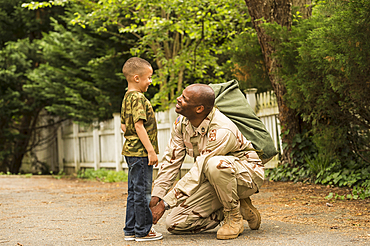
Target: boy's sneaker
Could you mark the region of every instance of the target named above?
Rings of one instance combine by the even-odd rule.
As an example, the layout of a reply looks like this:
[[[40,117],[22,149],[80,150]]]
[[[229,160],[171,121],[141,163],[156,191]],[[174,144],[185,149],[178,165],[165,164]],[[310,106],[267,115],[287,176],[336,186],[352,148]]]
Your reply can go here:
[[[124,239],[124,240],[129,241],[134,241],[135,239],[135,235],[128,235],[126,236],[125,234]]]
[[[162,234],[155,231],[154,228],[151,228],[151,229],[147,236],[143,237],[136,237],[135,240],[138,241],[146,241],[159,240],[163,238],[163,235]]]

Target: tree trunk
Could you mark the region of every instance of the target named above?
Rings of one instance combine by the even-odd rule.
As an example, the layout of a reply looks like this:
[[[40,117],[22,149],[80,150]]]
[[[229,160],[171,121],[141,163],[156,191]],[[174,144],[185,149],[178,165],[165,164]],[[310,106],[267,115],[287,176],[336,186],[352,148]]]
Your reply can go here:
[[[264,58],[265,65],[271,82],[276,95],[279,109],[279,118],[282,129],[283,136],[282,140],[287,146],[284,150],[282,158],[283,163],[289,162],[288,163],[292,164],[291,156],[292,148],[292,140],[295,135],[301,132],[301,120],[294,110],[289,108],[284,98],[284,96],[287,91],[284,83],[278,75],[278,70],[280,66],[278,61],[272,57],[274,50],[270,43],[271,39],[265,32],[262,26],[260,25],[264,20],[271,23],[275,22],[282,26],[286,27],[290,29],[292,22],[292,7],[295,6],[299,7],[298,11],[303,18],[308,18],[311,14],[311,8],[304,7],[307,5],[311,5],[311,0],[245,0],[253,24],[257,33],[258,38]]]
[[[36,126],[40,110],[35,110],[34,112],[24,116],[23,117],[21,121],[19,132],[19,135],[15,142],[14,146],[14,150],[13,157],[10,163],[9,164],[9,169],[10,173],[15,174],[19,173],[19,171],[21,167],[24,156],[29,150],[29,143],[33,133],[34,133]]]

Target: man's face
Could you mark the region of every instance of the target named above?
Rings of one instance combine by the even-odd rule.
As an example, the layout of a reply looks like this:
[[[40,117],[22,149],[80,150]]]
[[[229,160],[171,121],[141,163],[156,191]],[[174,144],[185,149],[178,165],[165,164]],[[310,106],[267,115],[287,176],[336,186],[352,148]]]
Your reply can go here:
[[[188,118],[193,118],[196,114],[196,107],[200,105],[194,101],[194,96],[196,92],[190,87],[186,87],[188,88],[185,88],[182,94],[182,95],[177,98],[177,102],[175,111],[180,114]]]

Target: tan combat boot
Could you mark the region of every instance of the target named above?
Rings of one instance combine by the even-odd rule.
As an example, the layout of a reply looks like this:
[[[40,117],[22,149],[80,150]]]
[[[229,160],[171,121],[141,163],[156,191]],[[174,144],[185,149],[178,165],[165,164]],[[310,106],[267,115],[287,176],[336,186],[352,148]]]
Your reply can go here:
[[[245,199],[240,199],[240,211],[242,216],[245,221],[246,219],[251,230],[258,230],[260,226],[261,222],[261,218],[260,214],[256,208],[252,205],[251,200],[249,197]]]
[[[222,227],[217,231],[217,239],[233,239],[238,237],[244,230],[243,219],[240,213],[239,207],[230,211],[224,211],[224,219]]]

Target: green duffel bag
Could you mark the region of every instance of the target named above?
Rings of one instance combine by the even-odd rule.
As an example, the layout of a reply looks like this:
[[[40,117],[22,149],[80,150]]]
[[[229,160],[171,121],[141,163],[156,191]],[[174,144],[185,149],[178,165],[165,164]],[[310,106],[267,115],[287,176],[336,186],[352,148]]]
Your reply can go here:
[[[249,104],[245,96],[239,88],[239,85],[236,79],[225,83],[215,84],[208,84],[214,90],[216,99],[215,100],[215,104],[218,109],[235,123],[240,131],[245,136],[247,140],[251,141],[255,149],[262,160],[263,164],[270,160],[278,153],[274,145],[274,143],[270,135],[262,121],[258,118]]]

